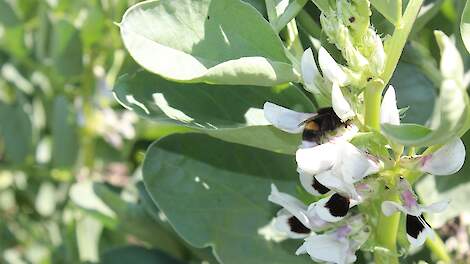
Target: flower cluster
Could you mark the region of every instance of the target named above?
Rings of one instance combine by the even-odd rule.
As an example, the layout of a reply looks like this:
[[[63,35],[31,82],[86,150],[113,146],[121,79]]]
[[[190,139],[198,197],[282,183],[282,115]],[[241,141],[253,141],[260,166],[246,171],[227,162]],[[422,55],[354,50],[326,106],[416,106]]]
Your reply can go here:
[[[305,191],[317,198],[315,202],[308,204],[286,193],[282,193],[273,184],[268,200],[282,207],[272,222],[272,227],[278,232],[289,238],[305,240],[295,254],[309,254],[314,261],[334,263],[350,263],[356,261],[355,253],[369,237],[371,228],[366,217],[352,208],[377,195],[376,184],[380,178],[374,176],[391,169],[384,163],[388,162],[378,155],[374,155],[366,148],[360,148],[351,143],[358,134],[361,123],[349,101],[343,94],[341,87],[348,83],[349,78],[324,48],[319,50],[319,63],[323,76],[319,73],[311,50],[305,50],[302,61],[302,69],[304,73],[304,83],[307,90],[314,92],[317,88],[315,83],[332,83],[331,107],[322,108],[314,113],[301,113],[267,102],[264,106],[265,117],[274,126],[286,132],[302,134],[302,142],[295,154],[300,182]],[[399,211],[406,213],[406,230],[408,239],[412,246],[421,246],[426,238],[432,236],[433,231],[422,215],[425,212],[439,212],[445,209],[448,202],[440,202],[427,206],[420,205],[407,180],[399,175],[393,175],[400,179],[396,185],[389,187],[400,194],[402,204],[392,201],[385,201],[382,205],[382,213],[387,216]],[[403,156],[395,162],[409,170],[438,175],[453,174],[462,167],[465,156],[465,149],[461,140],[457,138],[432,154],[424,155]],[[394,88],[390,85],[382,99],[381,114],[381,122],[397,125],[401,123]]]

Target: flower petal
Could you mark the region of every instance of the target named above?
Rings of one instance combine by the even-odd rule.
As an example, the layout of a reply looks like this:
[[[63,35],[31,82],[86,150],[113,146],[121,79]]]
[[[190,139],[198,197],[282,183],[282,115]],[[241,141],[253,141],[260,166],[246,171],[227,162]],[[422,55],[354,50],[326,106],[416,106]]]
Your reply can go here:
[[[345,122],[355,116],[355,113],[348,102],[343,95],[341,89],[337,83],[333,83],[332,90],[332,106],[336,114],[341,120],[343,122]]]
[[[344,197],[336,193],[331,196],[324,198],[316,202],[313,208],[320,218],[321,219],[328,222],[337,222],[341,220],[346,216],[349,211],[350,206],[350,202],[349,198]]]
[[[461,169],[465,160],[465,147],[461,139],[457,138],[451,142],[445,145],[438,150],[434,153],[430,155],[426,156],[421,159],[421,170],[428,173],[435,175],[450,175],[455,173]]]
[[[289,238],[294,239],[302,239],[310,235],[311,230],[303,225],[297,218],[288,212],[284,208],[278,212],[277,216],[273,220],[273,226],[275,230],[284,234]]]
[[[333,83],[337,83],[339,86],[343,86],[347,84],[348,82],[348,78],[346,74],[343,70],[336,62],[333,58],[328,52],[327,50],[322,47],[319,50],[319,64],[322,71],[324,77]]]
[[[314,113],[307,113],[297,112],[277,105],[269,102],[266,102],[263,107],[264,111],[265,118],[274,126],[286,132],[291,133],[300,133],[303,131],[303,127],[302,122],[315,115]]]
[[[285,193],[279,192],[276,186],[273,183],[271,186],[271,194],[268,196],[268,200],[272,202],[281,206],[294,216],[306,227],[310,227],[309,219],[307,215],[307,206],[302,202],[296,198],[290,195]]]
[[[350,263],[356,260],[350,257],[351,253],[349,242],[349,240],[345,239],[338,239],[335,233],[328,233],[330,234],[325,234],[313,236],[307,238],[302,246],[296,251],[296,255],[308,253],[312,259],[317,262],[344,263]]]
[[[445,200],[443,201],[437,202],[427,206],[420,206],[421,211],[424,212],[435,213],[439,213],[447,209],[448,206],[450,202],[449,200]]]
[[[414,247],[418,247],[424,244],[425,240],[434,236],[434,232],[427,222],[424,219],[422,215],[420,216],[406,215],[406,227],[407,237],[413,248]]]
[[[390,85],[385,94],[382,101],[381,110],[381,123],[384,124],[386,123],[395,125],[399,125],[400,123],[400,118],[399,111],[397,107],[395,89]]]
[[[303,172],[311,175],[315,175],[321,172],[331,168],[334,164],[336,160],[337,156],[337,144],[329,143],[325,143],[312,148],[298,149],[296,153],[296,159],[299,170]]]
[[[381,208],[382,212],[385,216],[389,216],[393,214],[398,211],[400,211],[408,214],[409,212],[406,208],[399,204],[395,202],[391,201],[384,201],[383,203],[382,201]]]
[[[317,67],[312,50],[309,48],[305,50],[302,56],[301,61],[301,67],[303,82],[305,86],[306,90],[307,90],[311,92],[319,92],[318,89],[315,84],[315,78],[320,74]]]
[[[340,155],[339,162],[336,162],[334,169],[340,173],[344,176],[343,178],[345,181],[353,183],[362,180],[366,176],[378,172],[379,168],[378,164],[374,160],[370,159],[368,155],[362,151],[352,144],[344,141],[338,144],[339,148],[338,152]]]
[[[331,190],[325,186],[318,181],[312,174],[308,174],[302,171],[299,171],[300,180],[301,184],[305,190],[311,194],[316,196],[321,195],[328,193]]]
[[[344,196],[349,198],[354,199],[360,200],[360,197],[355,188],[354,183],[345,181],[340,175],[336,175],[333,170],[329,170],[324,172],[319,173],[316,177],[317,181],[322,185]]]

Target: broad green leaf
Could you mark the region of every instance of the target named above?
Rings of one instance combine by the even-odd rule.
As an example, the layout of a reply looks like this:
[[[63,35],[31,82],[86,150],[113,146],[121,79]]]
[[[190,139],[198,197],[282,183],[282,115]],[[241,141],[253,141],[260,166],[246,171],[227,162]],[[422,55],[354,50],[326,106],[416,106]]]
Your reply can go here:
[[[126,264],[130,263],[137,264],[183,264],[183,263],[161,251],[154,249],[148,249],[143,247],[130,245],[132,246],[124,246],[112,249],[105,252],[101,257],[101,264]]]
[[[120,25],[122,38],[127,49],[135,61],[149,71],[160,75],[168,79],[187,82],[201,82],[227,84],[249,84],[267,86],[294,81],[298,81],[299,75],[295,73],[292,66],[286,56],[282,42],[266,20],[251,6],[238,0],[203,0],[199,1],[183,0],[179,1],[165,0],[154,0],[142,2],[133,6],[126,12]]]
[[[65,97],[60,96],[55,99],[53,108],[52,125],[51,129],[52,135],[52,163],[55,168],[71,168],[73,167],[78,156],[79,147],[78,128],[76,122],[76,114],[73,110],[73,106],[69,103]]]
[[[383,132],[391,139],[396,141],[405,145],[413,145],[417,141],[431,134],[432,130],[424,126],[416,124],[405,124],[397,125],[387,124],[383,124],[382,127]]]
[[[295,256],[295,251],[300,241],[291,241],[279,243],[269,241],[258,232],[267,225],[280,208],[267,202],[271,183],[275,183],[282,191],[294,193],[298,177],[296,173],[296,164],[292,157],[236,144],[227,143],[201,134],[174,134],[157,141],[148,149],[143,168],[144,181],[148,191],[158,206],[165,214],[178,234],[195,247],[212,247],[217,258],[223,263],[244,263],[248,264],[269,263],[312,263],[307,256]]]
[[[415,123],[424,125],[427,122],[431,115],[434,107],[437,95],[436,92],[436,88],[432,82],[414,65],[402,62],[398,64],[397,68],[391,80],[391,83],[396,91],[398,107],[403,108],[409,107],[405,114],[404,118],[402,119],[402,123]]]
[[[470,2],[467,0],[462,16],[461,20],[460,29],[461,35],[468,52],[470,52]]]
[[[118,81],[114,90],[115,96],[124,107],[134,110],[140,115],[153,121],[183,125],[228,141],[286,153],[293,153],[300,142],[300,135],[294,135],[286,133],[267,125],[262,109],[264,103],[268,101],[299,111],[310,112],[314,110],[313,105],[299,89],[291,85],[285,85],[276,87],[193,84],[181,84],[168,81],[156,75],[141,70],[135,74],[122,76]]]
[[[156,247],[176,257],[181,258],[185,255],[186,250],[177,238],[159,222],[155,221],[152,215],[148,213],[148,208],[145,208],[145,205],[129,203],[125,201],[117,194],[103,184],[95,183],[93,186],[94,191],[105,204],[116,214],[118,221],[118,225],[116,230],[121,230],[135,236],[139,239],[148,243],[154,247]]]
[[[0,134],[2,138],[5,151],[5,156],[7,160],[15,164],[21,164],[26,162],[27,157],[31,154],[32,148],[32,126],[31,121],[21,104],[7,105],[0,102],[0,120],[3,120],[0,124]]]
[[[402,14],[402,0],[370,0],[371,4],[389,21],[396,26],[397,24],[401,18]]]
[[[53,22],[52,44],[51,51],[55,69],[62,75],[69,76],[77,75],[81,73],[83,69],[82,54],[82,44],[79,31],[77,29],[73,24],[64,19],[62,19]]]

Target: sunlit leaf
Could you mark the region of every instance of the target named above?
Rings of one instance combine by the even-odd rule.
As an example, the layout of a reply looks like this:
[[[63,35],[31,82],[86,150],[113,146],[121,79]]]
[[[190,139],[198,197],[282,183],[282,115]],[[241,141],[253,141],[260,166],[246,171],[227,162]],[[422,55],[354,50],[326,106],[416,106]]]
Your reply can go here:
[[[141,71],[131,75],[126,75],[119,79],[114,90],[115,95],[121,104],[127,108],[133,110],[143,117],[159,122],[183,125],[228,141],[286,153],[293,153],[301,140],[300,135],[294,135],[286,133],[267,125],[268,123],[263,114],[263,104],[268,101],[296,110],[310,112],[314,109],[312,104],[299,89],[294,86],[285,85],[278,87],[216,85],[200,84],[181,84],[168,81],[156,75]]]
[[[402,14],[402,0],[370,0],[371,4],[388,20],[393,24],[396,25],[401,18]]]
[[[178,1],[163,0],[142,2],[132,7],[126,12],[120,25],[122,38],[127,49],[136,62],[148,70],[169,79],[188,82],[202,82],[228,84],[251,84],[267,86],[292,81],[297,81],[299,77],[286,57],[282,42],[266,20],[251,6],[238,0],[207,0],[194,2],[189,0]]]
[[[271,220],[278,208],[267,201],[271,183],[275,183],[283,191],[294,193],[297,178],[295,162],[291,156],[283,155],[235,144],[228,143],[199,134],[174,134],[154,143],[148,150],[143,167],[144,181],[150,194],[159,207],[165,214],[176,231],[187,241],[195,247],[203,247],[212,246],[222,263],[245,263],[249,264],[266,263],[312,263],[307,256],[295,256],[294,252],[299,243],[294,241],[279,243],[269,241],[259,233]]]

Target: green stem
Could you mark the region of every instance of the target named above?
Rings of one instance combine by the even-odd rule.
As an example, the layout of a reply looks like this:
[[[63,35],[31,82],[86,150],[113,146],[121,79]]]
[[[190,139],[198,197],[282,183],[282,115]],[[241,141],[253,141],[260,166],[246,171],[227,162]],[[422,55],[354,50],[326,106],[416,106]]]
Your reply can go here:
[[[426,245],[433,253],[439,260],[445,263],[451,263],[451,259],[448,253],[442,240],[436,232],[434,238],[435,239],[427,239],[426,241]]]
[[[296,18],[301,28],[315,38],[320,39],[322,31],[321,27],[317,24],[317,23],[305,10],[301,10]]]
[[[375,85],[370,85],[366,87],[364,95],[365,107],[365,126],[374,130],[380,131],[380,118],[381,96],[383,88],[379,87]]]
[[[424,0],[410,0],[403,16],[397,25],[392,36],[385,46],[385,50],[387,57],[384,73],[381,76],[382,83],[379,89],[374,85],[369,85],[365,91],[365,124],[373,129],[380,130],[380,107],[381,93],[390,80],[397,65],[417,15]],[[398,263],[396,248],[396,239],[401,215],[396,213],[388,217],[381,213],[376,228],[378,246],[388,249],[388,254],[378,250],[374,253],[375,263]],[[381,204],[384,200],[399,202],[400,200],[398,194],[394,192],[386,192],[382,198]]]
[[[388,217],[381,213],[379,219],[376,229],[376,237],[378,246],[384,248],[388,249],[388,252],[380,251],[375,251],[374,254],[375,263],[379,264],[384,263],[397,264],[399,263],[397,255],[397,247],[396,242],[400,219],[400,213],[395,213]],[[394,192],[389,192],[384,195],[383,200],[393,201],[396,202],[400,202],[398,194]]]
[[[402,18],[398,23],[392,36],[385,44],[385,51],[387,55],[387,58],[384,71],[381,76],[385,86],[389,82],[398,63],[404,47],[420,9],[421,6],[424,0],[410,0]]]
[[[273,27],[276,32],[280,32],[289,22],[297,16],[297,15],[303,8],[308,1],[309,0],[295,0],[289,4],[287,8],[282,15],[281,15],[276,19],[271,22],[271,23]]]

